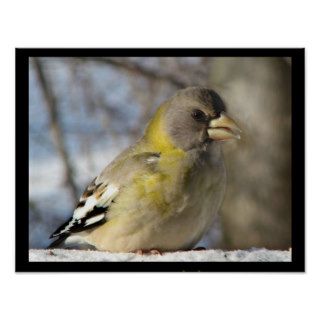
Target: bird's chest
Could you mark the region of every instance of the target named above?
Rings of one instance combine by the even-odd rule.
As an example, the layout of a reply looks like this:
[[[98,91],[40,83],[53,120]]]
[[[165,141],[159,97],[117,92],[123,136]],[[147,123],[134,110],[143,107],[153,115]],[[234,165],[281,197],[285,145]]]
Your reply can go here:
[[[203,166],[195,168],[186,178],[184,195],[185,194],[184,208],[181,210],[181,214],[187,216],[189,214],[196,224],[197,222],[201,225],[207,225],[212,219],[212,217],[220,204],[224,192],[225,182],[225,172],[221,166],[212,166],[209,164],[204,164]]]
[[[209,163],[205,163],[200,166],[193,168],[184,174],[184,176],[176,190],[171,192],[171,204],[169,212],[157,229],[162,236],[161,241],[166,241],[166,246],[173,244],[179,248],[189,248],[199,241],[203,234],[208,230],[212,223],[213,219],[221,204],[225,186],[225,171],[222,163],[215,165]]]

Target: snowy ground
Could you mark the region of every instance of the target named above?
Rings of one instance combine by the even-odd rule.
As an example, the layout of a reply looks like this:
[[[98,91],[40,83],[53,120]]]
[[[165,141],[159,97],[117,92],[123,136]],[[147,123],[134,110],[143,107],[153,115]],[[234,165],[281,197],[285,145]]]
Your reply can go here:
[[[95,251],[77,250],[53,249],[55,250],[43,250],[31,249],[29,252],[29,262],[58,262],[62,261],[69,262],[94,262],[92,261],[99,262],[118,261],[122,262],[141,261],[197,261],[204,262],[204,261],[217,262],[291,262],[291,250],[286,251],[251,248],[250,250],[244,250],[228,251],[216,250],[190,251],[166,253],[159,255],[152,254],[154,255],[147,254],[141,255],[133,253],[112,253]]]

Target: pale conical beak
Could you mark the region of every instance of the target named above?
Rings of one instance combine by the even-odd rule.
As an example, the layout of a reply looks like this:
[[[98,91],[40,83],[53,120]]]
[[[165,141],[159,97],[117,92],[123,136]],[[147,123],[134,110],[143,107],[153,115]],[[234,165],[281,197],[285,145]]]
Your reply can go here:
[[[240,133],[241,131],[237,124],[224,112],[221,112],[220,116],[217,118],[210,121],[208,130],[207,131],[210,139],[218,141],[233,139],[240,139]]]

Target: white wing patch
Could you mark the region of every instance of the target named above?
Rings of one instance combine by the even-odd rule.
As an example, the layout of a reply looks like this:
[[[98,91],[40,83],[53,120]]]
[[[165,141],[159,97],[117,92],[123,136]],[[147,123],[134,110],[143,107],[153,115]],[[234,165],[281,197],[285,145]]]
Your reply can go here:
[[[82,207],[75,209],[73,216],[73,219],[79,219],[84,218],[87,214],[87,213],[91,211],[98,202],[94,195],[94,193],[92,196],[88,197],[85,201],[85,205]]]
[[[112,201],[116,196],[119,192],[119,188],[116,186],[112,184],[109,184],[104,192],[101,196],[99,200],[98,206],[102,206],[105,207],[110,205]]]
[[[106,214],[107,210],[114,198],[118,195],[119,191],[119,187],[113,184],[108,184],[104,186],[100,184],[95,186],[94,183],[89,186],[84,194],[80,199],[80,202],[74,212],[73,216],[70,220],[55,231],[51,236],[54,237],[62,234],[68,232],[79,232],[91,225],[98,223],[100,221],[105,219]],[[88,196],[85,197],[87,192]]]
[[[105,214],[102,214],[95,216],[86,220],[85,222],[85,226],[88,226],[100,221],[101,220],[104,218]]]

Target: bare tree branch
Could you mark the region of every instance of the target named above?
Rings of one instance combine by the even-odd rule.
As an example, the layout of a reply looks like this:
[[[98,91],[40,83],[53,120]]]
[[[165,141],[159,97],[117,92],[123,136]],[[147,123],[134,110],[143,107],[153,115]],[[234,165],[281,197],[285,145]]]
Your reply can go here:
[[[147,82],[147,86],[142,89],[134,78],[130,78],[129,81],[130,81],[132,96],[139,102],[140,110],[140,114],[138,118],[134,127],[129,130],[129,133],[133,142],[140,136],[142,132],[143,126],[141,128],[141,124],[145,125],[150,118],[153,110],[152,110],[155,100],[157,96],[157,82],[151,79]]]
[[[161,80],[166,81],[178,88],[183,88],[189,85],[189,84],[172,74],[165,73],[161,73],[154,71],[136,63],[128,61],[127,59],[121,59],[106,57],[99,57],[81,58],[81,57],[76,59],[92,61],[106,64],[111,65],[129,72],[137,74],[137,73],[143,76],[153,80]]]
[[[59,113],[57,107],[57,100],[51,87],[49,84],[49,80],[44,72],[42,62],[37,58],[33,58],[33,62],[36,72],[38,76],[40,86],[43,93],[46,106],[48,111],[52,136],[56,149],[62,161],[64,167],[65,181],[70,191],[72,198],[76,202],[78,198],[78,193],[75,181],[74,179],[73,168],[65,145],[60,123],[59,118]]]

